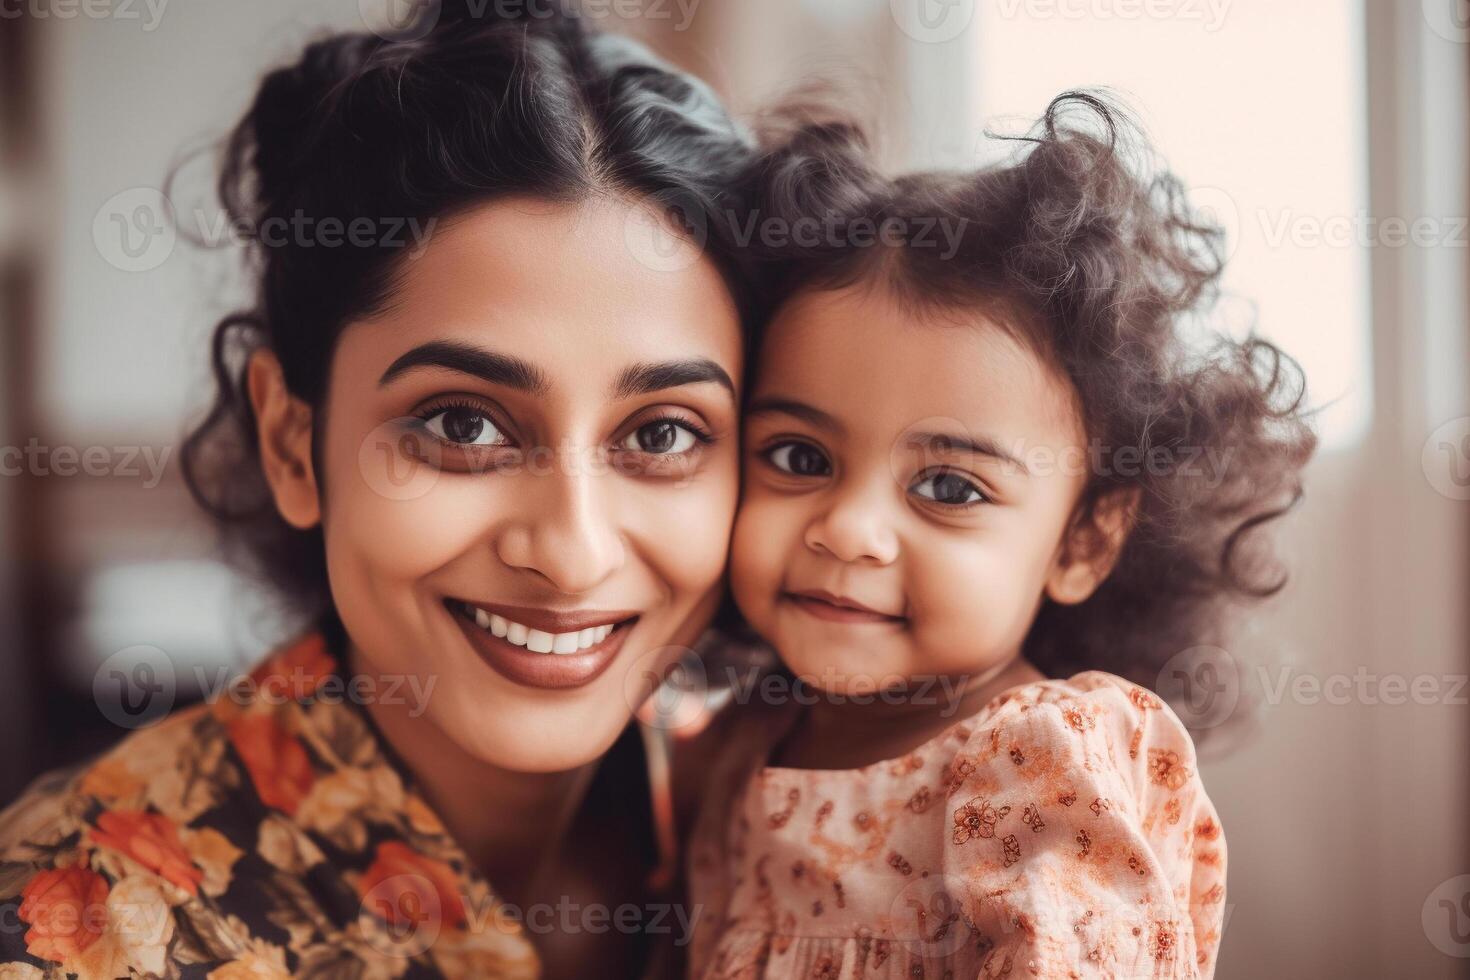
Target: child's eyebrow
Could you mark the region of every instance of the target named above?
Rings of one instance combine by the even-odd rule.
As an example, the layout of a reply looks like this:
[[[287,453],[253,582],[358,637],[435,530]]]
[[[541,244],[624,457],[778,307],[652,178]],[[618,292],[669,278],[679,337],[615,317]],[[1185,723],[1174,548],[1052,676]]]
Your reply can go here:
[[[911,448],[944,453],[982,455],[1016,467],[1022,475],[1032,475],[1028,467],[1017,457],[1003,448],[999,440],[982,434],[968,434],[962,435],[946,432],[929,431],[906,433],[903,442]],[[774,397],[764,397],[753,400],[746,411],[747,417],[762,414],[785,414],[844,436],[847,429],[839,419],[820,409],[800,401]]]
[[[845,434],[845,426],[835,417],[824,411],[800,401],[773,397],[764,397],[753,400],[747,408],[746,416],[777,413],[789,415],[838,434]]]
[[[1015,467],[1024,475],[1031,476],[1029,468],[1018,458],[1004,449],[999,441],[987,436],[974,434],[960,435],[942,432],[920,432],[906,434],[905,441],[910,447],[931,451],[972,454],[990,457]]]

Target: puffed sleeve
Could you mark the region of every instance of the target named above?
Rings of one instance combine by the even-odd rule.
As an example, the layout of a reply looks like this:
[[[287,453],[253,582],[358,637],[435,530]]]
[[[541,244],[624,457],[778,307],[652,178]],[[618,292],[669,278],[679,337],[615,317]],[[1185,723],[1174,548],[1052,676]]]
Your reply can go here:
[[[1108,673],[1086,672],[1061,683],[1024,688],[979,724],[950,765],[948,803],[952,816],[943,845],[945,885],[986,958],[981,975],[1209,978],[1213,975],[1225,910],[1226,847],[1218,816],[1201,783],[1191,737],[1171,709],[1149,691]]]

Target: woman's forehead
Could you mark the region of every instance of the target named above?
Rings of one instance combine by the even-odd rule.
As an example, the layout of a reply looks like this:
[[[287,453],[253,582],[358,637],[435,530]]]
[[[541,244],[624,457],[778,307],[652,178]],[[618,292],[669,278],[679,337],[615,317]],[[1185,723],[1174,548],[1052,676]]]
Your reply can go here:
[[[627,241],[647,213],[623,199],[599,197],[569,204],[514,197],[477,207],[436,228],[420,254],[405,257],[394,291],[382,312],[363,323],[386,357],[396,356],[386,346],[408,348],[437,339],[476,343],[507,351],[556,373],[560,367],[620,369],[625,361],[695,355],[715,359],[738,377],[742,344],[738,312],[718,268],[690,243],[671,238],[665,245],[679,261],[678,267],[656,267]],[[394,345],[381,345],[382,329],[392,330]]]

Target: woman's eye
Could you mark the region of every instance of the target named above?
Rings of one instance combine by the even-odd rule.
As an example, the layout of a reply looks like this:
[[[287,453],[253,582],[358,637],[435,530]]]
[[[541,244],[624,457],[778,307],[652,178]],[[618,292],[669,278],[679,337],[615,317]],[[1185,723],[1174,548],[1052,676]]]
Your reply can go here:
[[[799,476],[822,476],[831,474],[830,466],[824,455],[814,447],[806,444],[793,442],[779,445],[769,451],[768,458],[777,469]]]
[[[686,453],[693,449],[698,440],[694,432],[684,425],[671,421],[663,420],[642,425],[624,440],[621,448],[654,455],[674,455]]]
[[[950,506],[957,506],[986,501],[986,496],[972,481],[957,473],[945,472],[926,477],[917,482],[911,489],[920,496]]]
[[[425,426],[432,434],[449,443],[461,446],[491,446],[508,444],[508,440],[489,418],[478,410],[464,407],[451,407],[436,412],[425,420]]]

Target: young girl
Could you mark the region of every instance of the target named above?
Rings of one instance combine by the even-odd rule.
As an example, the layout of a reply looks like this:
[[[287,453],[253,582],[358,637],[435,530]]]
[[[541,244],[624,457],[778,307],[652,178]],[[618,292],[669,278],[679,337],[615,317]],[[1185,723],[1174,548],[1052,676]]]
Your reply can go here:
[[[749,625],[777,651],[795,685],[760,683],[730,715],[690,850],[691,898],[700,916],[690,957],[693,975],[709,977],[1211,976],[1225,921],[1226,847],[1219,818],[1201,782],[1191,737],[1169,706],[1148,690],[1172,656],[1219,637],[1226,604],[1280,588],[1260,526],[1289,507],[1314,440],[1299,410],[1303,392],[1294,362],[1260,338],[1186,342],[1183,327],[1209,306],[1221,269],[1220,232],[1193,215],[1173,177],[1145,175],[1143,147],[1119,109],[1093,95],[1070,93],[1054,101],[1019,159],[976,173],[883,179],[870,169],[852,127],[810,125],[765,160],[763,221],[819,216],[834,238],[782,253],[776,310],[761,343],[745,424],[746,477],[732,545],[731,590]]]

